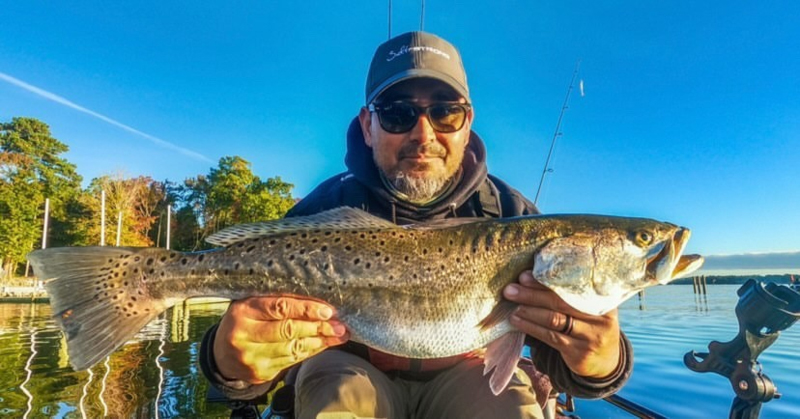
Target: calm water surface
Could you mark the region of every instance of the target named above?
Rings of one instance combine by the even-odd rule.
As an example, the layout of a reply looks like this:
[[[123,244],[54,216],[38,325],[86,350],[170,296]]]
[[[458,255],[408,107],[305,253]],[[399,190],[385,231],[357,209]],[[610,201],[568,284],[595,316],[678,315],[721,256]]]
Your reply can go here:
[[[183,305],[166,313],[103,363],[97,365],[87,372],[73,372],[69,366],[64,341],[50,317],[49,305],[42,304],[0,304],[0,417],[50,417],[69,418],[92,417],[226,417],[230,414],[225,407],[205,402],[205,395],[208,387],[197,365],[198,343],[203,333],[224,311],[226,304],[200,305]],[[705,351],[710,340],[729,341],[739,332],[734,310],[738,298],[734,284],[709,286],[707,299],[696,298],[690,286],[651,287],[642,303],[635,297],[621,306],[620,316],[622,326],[635,347],[635,373],[620,395],[670,417],[702,418],[727,417],[734,394],[727,380],[719,375],[694,373],[683,366],[683,354],[690,350]],[[800,325],[782,332],[780,339],[759,357],[766,374],[774,381],[783,397],[763,405],[760,418],[783,418],[800,417]],[[604,402],[577,403],[577,412],[582,418],[619,416],[619,411],[608,410]]]

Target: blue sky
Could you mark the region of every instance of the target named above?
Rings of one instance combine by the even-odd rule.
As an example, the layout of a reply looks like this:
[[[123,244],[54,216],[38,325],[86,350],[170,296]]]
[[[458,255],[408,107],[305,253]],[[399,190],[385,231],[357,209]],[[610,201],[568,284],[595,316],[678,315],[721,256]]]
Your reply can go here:
[[[800,24],[800,2],[590,1],[532,2],[426,1],[424,29],[447,38],[462,51],[477,117],[472,128],[487,142],[490,170],[533,199],[575,62],[582,60],[578,78],[584,80],[585,97],[573,91],[539,205],[548,213],[596,213],[651,217],[684,225],[694,230],[689,250],[706,254],[800,250]],[[387,2],[371,0],[296,2],[257,1],[221,2],[186,1],[86,2],[28,2],[0,0],[0,121],[26,115],[49,123],[54,136],[71,147],[66,156],[86,179],[117,172],[176,181],[206,173],[224,155],[244,156],[262,178],[278,175],[295,185],[295,196],[304,196],[320,181],[344,169],[344,131],[363,103],[366,71],[375,47],[387,38]],[[393,34],[419,29],[421,2],[393,0]]]

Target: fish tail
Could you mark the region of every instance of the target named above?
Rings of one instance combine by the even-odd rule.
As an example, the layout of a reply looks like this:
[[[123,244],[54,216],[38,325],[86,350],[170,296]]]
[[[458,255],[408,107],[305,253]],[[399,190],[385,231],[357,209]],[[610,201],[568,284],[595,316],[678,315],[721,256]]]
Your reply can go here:
[[[173,300],[152,298],[145,287],[127,274],[128,266],[132,266],[147,258],[135,257],[149,251],[151,255],[161,249],[110,247],[65,247],[39,250],[30,253],[27,257],[33,267],[35,274],[40,280],[44,280],[55,320],[66,336],[70,361],[75,370],[84,370],[99,362],[130,339],[142,328],[161,313],[174,304]]]

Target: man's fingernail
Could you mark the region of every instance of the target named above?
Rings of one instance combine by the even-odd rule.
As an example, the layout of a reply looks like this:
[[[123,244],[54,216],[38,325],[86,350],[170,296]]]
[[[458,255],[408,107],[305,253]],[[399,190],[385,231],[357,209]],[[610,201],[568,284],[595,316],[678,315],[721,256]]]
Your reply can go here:
[[[528,285],[532,285],[534,284],[534,280],[532,275],[521,275],[519,279],[519,281],[521,284]]]
[[[519,290],[517,286],[515,285],[510,285],[506,287],[504,291],[507,296],[515,296],[519,294]]]
[[[318,310],[318,314],[321,319],[326,320],[332,317],[333,313],[331,308],[329,307],[322,307]]]
[[[341,336],[345,334],[346,330],[346,329],[343,324],[338,324],[333,327],[334,334],[337,336]]]

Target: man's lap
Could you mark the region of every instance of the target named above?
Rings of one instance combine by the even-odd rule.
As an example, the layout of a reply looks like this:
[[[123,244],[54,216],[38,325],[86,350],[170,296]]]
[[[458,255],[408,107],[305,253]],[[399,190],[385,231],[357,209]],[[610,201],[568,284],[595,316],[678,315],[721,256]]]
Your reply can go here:
[[[295,410],[297,418],[419,418],[516,418],[542,418],[542,413],[527,376],[519,370],[506,389],[500,395],[494,396],[490,391],[487,378],[483,376],[483,361],[478,358],[468,359],[439,374],[432,380],[425,382],[389,377],[360,357],[337,350],[329,350],[307,360],[300,367],[295,384],[296,388]]]

